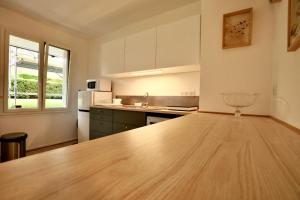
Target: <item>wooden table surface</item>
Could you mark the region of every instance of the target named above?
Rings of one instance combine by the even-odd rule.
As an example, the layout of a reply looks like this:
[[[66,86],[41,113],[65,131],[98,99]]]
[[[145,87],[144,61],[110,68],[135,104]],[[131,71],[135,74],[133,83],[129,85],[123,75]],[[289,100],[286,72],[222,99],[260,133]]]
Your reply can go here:
[[[127,199],[162,199],[233,200],[273,200],[277,199],[284,200],[300,199],[300,135],[294,132],[269,118],[247,117],[236,119],[232,116],[200,113],[190,115],[88,142],[35,155],[9,162],[0,164],[0,199]]]

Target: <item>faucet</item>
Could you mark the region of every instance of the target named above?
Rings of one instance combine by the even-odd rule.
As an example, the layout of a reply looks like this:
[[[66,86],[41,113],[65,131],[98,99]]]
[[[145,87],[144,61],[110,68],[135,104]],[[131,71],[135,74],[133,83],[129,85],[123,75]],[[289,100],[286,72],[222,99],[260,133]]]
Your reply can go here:
[[[149,94],[147,91],[144,96],[145,99],[144,106],[147,107],[149,106]]]

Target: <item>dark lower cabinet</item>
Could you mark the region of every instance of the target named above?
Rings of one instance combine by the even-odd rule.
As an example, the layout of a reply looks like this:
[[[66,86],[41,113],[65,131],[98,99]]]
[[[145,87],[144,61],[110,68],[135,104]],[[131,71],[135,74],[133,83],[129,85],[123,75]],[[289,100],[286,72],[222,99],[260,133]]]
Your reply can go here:
[[[122,123],[130,125],[143,126],[147,125],[146,124],[146,113],[144,112],[129,111],[119,110],[113,110],[113,122],[116,123]]]
[[[127,124],[123,123],[113,123],[113,132],[116,133],[117,133],[130,130],[137,128],[142,127],[142,126]]]
[[[113,129],[112,125],[113,121],[113,114],[112,110],[108,109],[104,109],[92,108],[90,110],[90,135],[89,135],[91,140],[113,134]]]
[[[101,121],[97,120],[90,119],[90,139],[94,139],[102,137],[113,134],[113,130],[112,121],[110,122]]]
[[[114,110],[98,108],[91,108],[90,113],[90,140],[110,135],[121,132],[130,130],[141,127],[146,125],[146,113],[142,112],[127,111],[119,110]]]
[[[98,131],[96,130],[90,130],[90,140],[91,140],[103,137],[110,135],[112,135],[112,133]]]

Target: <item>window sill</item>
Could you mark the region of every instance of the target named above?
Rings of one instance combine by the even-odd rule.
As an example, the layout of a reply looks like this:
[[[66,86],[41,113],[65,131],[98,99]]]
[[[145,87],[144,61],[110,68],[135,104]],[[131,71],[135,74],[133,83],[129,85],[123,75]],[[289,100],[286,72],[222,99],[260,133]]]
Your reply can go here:
[[[0,112],[0,116],[10,116],[33,115],[37,115],[52,114],[67,113],[71,113],[71,110],[69,109],[56,109],[50,110],[52,109],[46,109],[48,110],[40,111],[30,111],[22,110],[12,111]]]

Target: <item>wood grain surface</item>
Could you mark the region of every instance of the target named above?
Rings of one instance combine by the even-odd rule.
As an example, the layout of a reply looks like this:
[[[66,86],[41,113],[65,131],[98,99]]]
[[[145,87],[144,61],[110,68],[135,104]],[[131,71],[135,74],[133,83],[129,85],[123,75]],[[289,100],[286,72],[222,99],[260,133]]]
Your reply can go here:
[[[232,116],[201,113],[189,115],[160,123],[99,139],[31,156],[6,163],[0,164],[0,199],[127,199],[159,199],[236,200],[292,200],[300,199],[300,136],[287,128],[269,118],[255,117],[244,117],[237,119]]]

